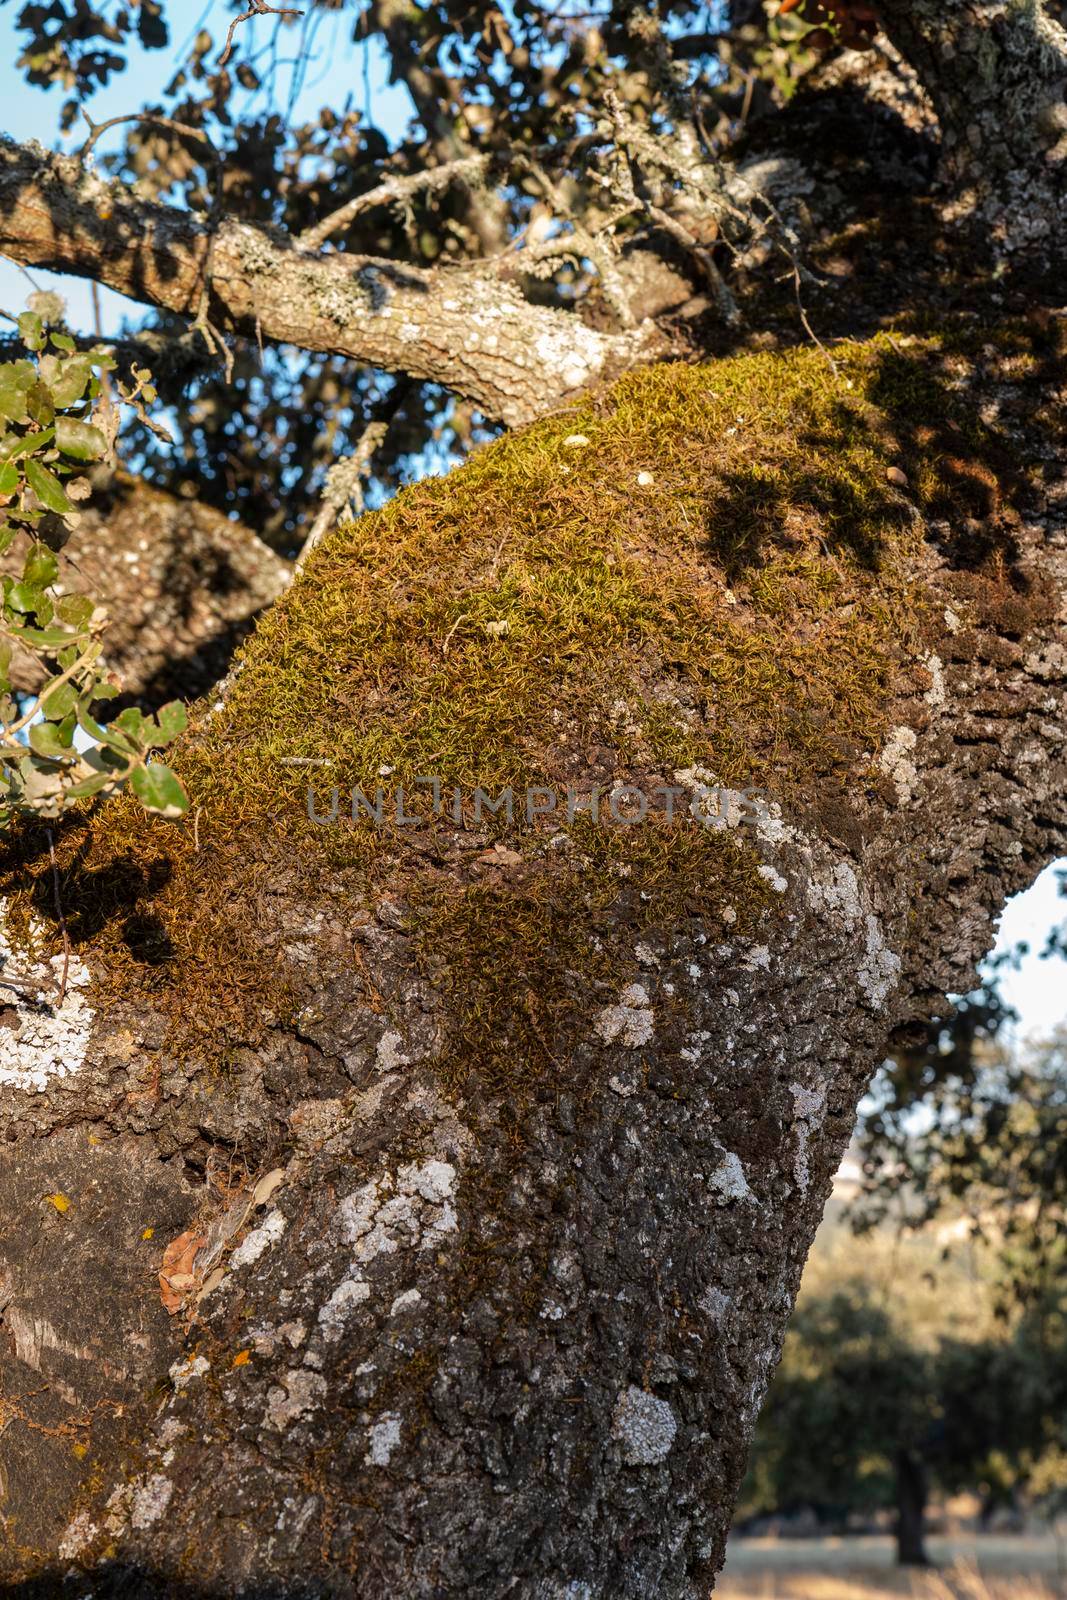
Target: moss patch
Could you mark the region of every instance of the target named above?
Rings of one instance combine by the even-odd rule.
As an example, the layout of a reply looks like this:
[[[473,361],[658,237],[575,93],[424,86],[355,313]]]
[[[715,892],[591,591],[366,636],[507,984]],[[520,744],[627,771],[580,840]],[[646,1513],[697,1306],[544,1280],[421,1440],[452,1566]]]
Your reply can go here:
[[[829,770],[873,739],[912,602],[903,571],[916,542],[908,504],[885,476],[901,452],[885,412],[867,394],[886,385],[894,350],[878,341],[844,351],[836,378],[817,351],[739,356],[704,367],[666,366],[628,376],[599,400],[499,441],[447,479],[425,481],[326,541],[296,592],[260,626],[225,712],[201,737],[202,793],[230,811],[249,809],[290,822],[302,812],[307,769],[279,766],[284,757],[331,763],[313,770],[324,781],[373,790],[384,767],[395,783],[431,772],[465,789],[550,781],[564,775],[559,746],[606,745],[624,757],[632,753],[610,708],[641,700],[657,759],[701,759],[726,781],[787,781],[790,764]],[[677,678],[696,715],[672,720],[661,685]]]
[[[307,818],[306,791],[392,788],[429,774],[460,790],[468,824],[473,789],[670,783],[675,769],[698,764],[732,787],[762,786],[787,805],[838,804],[879,746],[897,690],[912,686],[927,612],[921,518],[958,497],[964,478],[978,495],[998,493],[984,431],[954,399],[955,350],[937,340],[883,338],[835,347],[836,372],[816,349],[739,355],[704,366],[665,366],[633,374],[588,403],[492,444],[446,479],[425,481],[325,540],[298,581],[244,647],[241,670],[221,712],[200,711],[175,761],[194,799],[182,827],[150,821],[126,800],[106,805],[60,829],[64,903],[74,939],[92,943],[97,981],[127,995],[146,988],[171,1005],[187,1050],[255,1013],[276,1021],[295,1003],[270,941],[278,895],[313,896],[326,879],[369,897],[381,881],[416,909],[425,948],[485,946],[485,962],[427,960],[484,1064],[503,1039],[520,1039],[529,1058],[546,1049],[518,991],[560,949],[559,973],[597,968],[597,940],[616,923],[632,943],[631,919],[620,915],[618,868],[627,866],[634,897],[666,926],[687,902],[718,893],[763,915],[755,855],[684,822],[577,834],[550,860],[543,847],[558,818],[509,839],[528,858],[517,887],[487,893],[467,870],[429,867],[433,836],[343,821],[321,828]],[[41,831],[28,830],[11,844],[1,893],[51,919],[51,887]],[[483,980],[494,944],[509,940],[517,958],[498,965],[506,993],[491,993]]]

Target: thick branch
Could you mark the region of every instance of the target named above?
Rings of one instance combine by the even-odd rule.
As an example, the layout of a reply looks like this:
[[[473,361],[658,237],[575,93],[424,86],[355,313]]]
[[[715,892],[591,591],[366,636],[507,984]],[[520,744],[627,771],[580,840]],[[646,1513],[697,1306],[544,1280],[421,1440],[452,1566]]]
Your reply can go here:
[[[652,324],[619,335],[593,331],[571,314],[530,304],[489,266],[422,271],[385,259],[339,255],[324,259],[302,253],[285,233],[222,218],[214,238],[210,261],[210,318],[215,325],[312,350],[340,354],[374,366],[437,382],[472,400],[487,415],[515,426],[560,404],[590,384],[665,352],[667,342]],[[174,207],[140,201],[128,190],[34,144],[6,142],[0,145],[0,249],[18,261],[94,279],[128,296],[192,317],[199,311],[212,236],[204,221]]]

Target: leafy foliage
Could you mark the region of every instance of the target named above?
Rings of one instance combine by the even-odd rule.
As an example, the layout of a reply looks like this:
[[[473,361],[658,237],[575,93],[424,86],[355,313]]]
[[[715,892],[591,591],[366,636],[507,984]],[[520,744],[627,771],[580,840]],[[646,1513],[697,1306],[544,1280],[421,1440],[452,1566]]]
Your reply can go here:
[[[407,7],[377,2],[356,11],[334,3],[240,23],[228,54],[224,42],[235,7],[219,10],[189,38],[186,55],[157,102],[131,105],[122,148],[91,157],[142,195],[185,205],[212,226],[222,205],[228,219],[281,226],[295,239],[387,181],[399,185],[396,200],[362,210],[328,238],[328,249],[419,267],[506,259],[529,298],[575,310],[598,326],[617,317],[622,304],[610,269],[617,253],[655,237],[676,257],[689,254],[696,284],[712,273],[711,247],[733,250],[728,209],[651,157],[653,139],[686,143],[704,179],[719,185],[719,155],[738,130],[787,96],[815,55],[803,45],[812,29],[796,15],[772,22],[759,0],[666,0],[653,17],[617,0],[581,9],[526,0],[505,7],[452,0]],[[164,314],[148,330],[166,355],[153,363],[164,398],[177,414],[177,444],[163,447],[141,422],[132,424],[129,460],[161,487],[181,493],[194,481],[199,498],[243,519],[284,554],[299,550],[331,463],[351,452],[370,422],[389,423],[375,456],[371,500],[380,499],[421,466],[449,463],[492,430],[484,418],[431,382],[401,381],[326,354],[296,352],[235,337],[232,382],[204,341],[189,337],[179,319]],[[169,40],[168,0],[145,0],[117,11],[103,0],[58,0],[20,10],[21,65],[32,83],[66,89],[60,123],[69,130],[97,92]],[[310,89],[321,61],[352,51],[354,88],[343,103],[314,106]],[[471,155],[493,163],[484,177],[402,187]],[[406,96],[411,120],[397,132],[395,94],[379,102],[369,88],[371,64]],[[620,207],[619,174],[629,164],[635,175],[636,209]],[[604,132],[627,149],[604,156]]]
[[[80,352],[69,334],[49,329],[47,318],[62,314],[57,296],[38,295],[36,307],[18,317],[19,333],[30,356],[0,366],[0,555],[24,542],[27,547],[19,575],[3,575],[0,614],[0,828],[21,812],[51,818],[81,800],[130,787],[147,809],[169,818],[186,810],[187,796],[169,768],[152,759],[153,752],[169,744],[185,727],[185,709],[176,701],[152,717],[129,707],[109,723],[98,721],[97,706],[117,695],[119,686],[108,673],[102,656],[106,614],[90,596],[61,590],[57,554],[79,522],[78,507],[92,492],[85,470],[108,455],[118,422],[103,379],[116,363],[101,346]],[[27,707],[20,707],[12,688],[12,667],[17,655],[36,663],[41,686]],[[119,398],[140,405],[155,398],[148,373],[141,373],[135,390],[117,386]]]
[[[983,1247],[941,1262],[944,1234],[953,1232],[951,1212],[936,1227],[902,1241],[888,1225],[858,1245],[839,1232],[815,1251],[758,1428],[742,1514],[790,1513],[806,1507],[838,1525],[896,1507],[909,1462],[935,1492],[979,1494],[987,1511],[1021,1493],[1050,1505],[1059,1493],[1066,1440],[1063,1425],[1067,1371],[1067,1330],[1062,1319],[1015,1313],[1009,1320],[996,1316],[996,1251]]]

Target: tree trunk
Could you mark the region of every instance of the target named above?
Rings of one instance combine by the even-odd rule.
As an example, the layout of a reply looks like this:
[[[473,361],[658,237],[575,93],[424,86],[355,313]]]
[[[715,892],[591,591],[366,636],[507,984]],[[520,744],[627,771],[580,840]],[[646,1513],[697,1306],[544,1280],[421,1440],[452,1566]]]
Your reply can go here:
[[[906,1566],[928,1566],[929,1562],[924,1543],[925,1516],[927,1500],[927,1485],[925,1467],[920,1457],[911,1449],[903,1448],[897,1454],[896,1475],[898,1519],[896,1532],[898,1564]]]
[[[885,0],[878,9],[887,34],[919,76],[934,104],[941,129],[945,174],[958,197],[959,211],[995,229],[1000,243],[1011,251],[1038,241],[1053,243],[1067,178],[1067,32],[1034,0]]]
[[[967,988],[997,911],[1063,844],[1065,829],[1064,501],[1040,353],[1025,359],[1013,333],[1006,346],[840,345],[835,373],[816,350],[646,371],[584,408],[507,439],[328,538],[255,635],[224,706],[202,710],[177,761],[195,800],[187,826],[150,822],[119,801],[58,830],[58,888],[39,829],[14,840],[4,866],[0,1100],[8,1150],[0,1175],[0,1448],[6,1572],[30,1594],[441,1596],[672,1600],[706,1597],[721,1559],[754,1422],[860,1093],[897,1025]],[[1009,447],[1050,463],[1040,503],[1012,503],[1012,466],[991,432],[960,423],[961,385],[996,401]],[[404,810],[345,822],[349,788],[404,783]],[[402,817],[430,807],[432,775],[442,778],[442,813],[415,828]],[[518,797],[514,826],[484,807],[509,785]],[[586,815],[596,786],[608,814],[598,826]],[[64,968],[57,891],[72,949]]]
[[[91,594],[108,612],[107,655],[109,668],[119,675],[122,693],[152,708],[174,698],[190,699],[206,692],[224,676],[234,651],[247,635],[257,614],[279,597],[289,580],[290,567],[249,529],[208,506],[167,494],[119,471],[97,485],[91,507],[81,512],[75,544],[60,552],[59,584]],[[41,657],[24,652],[15,658],[11,680],[21,693],[38,693],[45,676]],[[0,571],[20,575],[25,551],[17,544],[0,561]]]

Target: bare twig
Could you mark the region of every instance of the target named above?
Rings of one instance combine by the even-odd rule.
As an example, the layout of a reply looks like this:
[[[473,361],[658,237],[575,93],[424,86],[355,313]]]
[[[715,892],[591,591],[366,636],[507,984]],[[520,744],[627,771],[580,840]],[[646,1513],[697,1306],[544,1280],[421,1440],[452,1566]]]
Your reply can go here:
[[[249,8],[232,20],[229,26],[223,51],[218,58],[217,66],[224,67],[232,54],[234,33],[239,25],[259,15],[277,15],[287,20],[301,18],[305,12],[272,6],[261,0],[251,0]]]
[[[57,1005],[62,1006],[66,994],[71,948],[68,930],[62,904],[58,866],[55,853],[53,832],[50,828],[46,830],[48,841],[51,866],[55,909],[62,935],[64,954],[63,966],[58,995]]]
[[[455,182],[474,183],[485,177],[491,160],[486,154],[460,157],[435,168],[401,176],[390,176],[372,189],[356,197],[298,236],[296,243],[300,250],[315,251],[330,237],[343,229],[364,212],[381,206],[408,201],[420,192],[434,192],[448,187]]]
[[[839,376],[839,369],[832,356],[815,333],[808,319],[801,297],[801,277],[799,265],[794,260],[793,267],[793,276],[796,302],[800,319],[807,334],[822,353],[835,377]]]
[[[90,130],[90,135],[79,152],[78,159],[84,162],[91,153],[97,141],[106,131],[118,125],[133,122],[164,127],[183,136],[193,138],[207,145],[216,166],[221,163],[221,157],[209,135],[202,129],[180,122],[161,114],[151,113],[135,113],[116,116],[99,123],[94,122],[87,111],[82,107],[82,115]]]
[[[725,322],[731,326],[740,322],[740,312],[736,302],[714,260],[712,250],[700,243],[689,229],[658,206],[648,204],[648,215],[656,222],[688,252],[701,269],[712,291]]]
[[[346,504],[353,503],[358,513],[364,508],[360,481],[369,468],[372,456],[384,439],[389,425],[385,419],[370,422],[363,432],[352,455],[332,466],[327,473],[321,507],[312,525],[293,569],[293,577],[301,571],[307,560]]]

